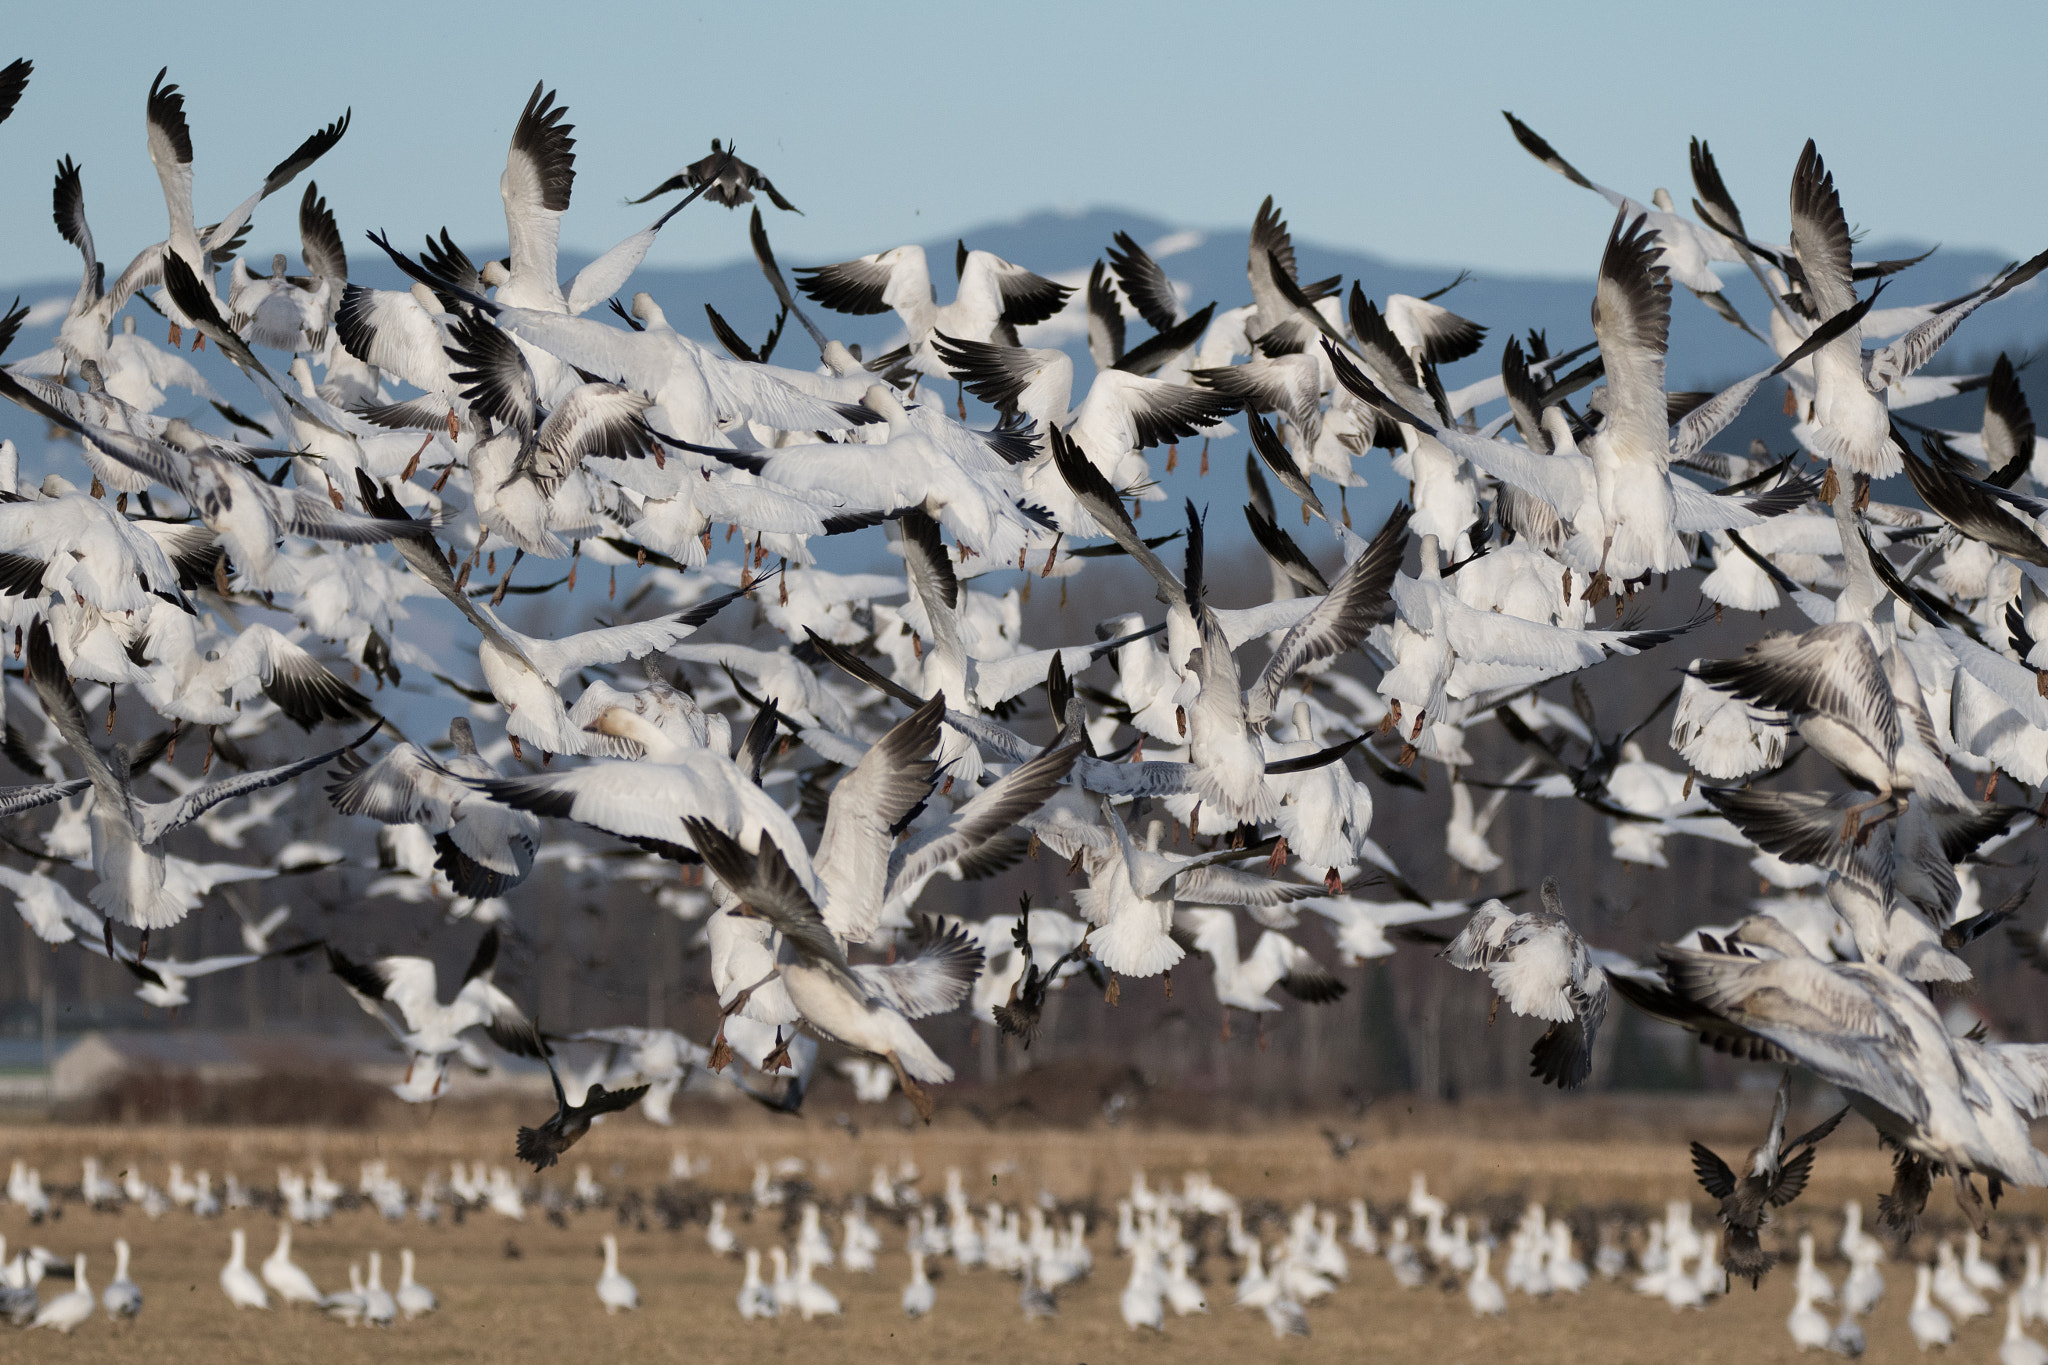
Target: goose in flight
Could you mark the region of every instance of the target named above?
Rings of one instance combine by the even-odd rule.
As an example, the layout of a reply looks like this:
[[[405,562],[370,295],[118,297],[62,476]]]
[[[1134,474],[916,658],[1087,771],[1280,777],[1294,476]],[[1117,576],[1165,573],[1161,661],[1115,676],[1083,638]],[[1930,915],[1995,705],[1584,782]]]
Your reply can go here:
[[[145,106],[148,150],[162,189],[168,217],[168,238],[141,251],[98,301],[102,330],[132,294],[149,285],[167,281],[169,263],[174,257],[193,279],[200,281],[199,292],[211,301],[214,267],[231,253],[259,203],[287,185],[339,143],[350,127],[352,111],[307,138],[287,157],[270,170],[257,190],[216,224],[201,231],[196,225],[192,200],[193,147],[181,92],[175,83],[165,83],[168,67],[157,72]],[[164,299],[166,315],[171,319],[171,346],[178,346],[180,326],[199,322],[175,296]]]
[[[1705,228],[1677,213],[1669,192],[1660,188],[1653,193],[1650,206],[1590,180],[1563,158],[1545,139],[1510,112],[1502,111],[1518,143],[1534,157],[1576,185],[1598,193],[1623,214],[1644,219],[1657,236],[1659,247],[1658,263],[1720,316],[1761,341],[1765,340],[1744,321],[1724,295],[1721,281],[1711,268],[1714,263],[1735,263],[1742,259],[1735,245],[1717,229]]]
[[[98,881],[88,896],[93,905],[112,919],[116,918],[143,931],[138,957],[146,955],[149,930],[179,923],[190,909],[184,896],[167,885],[162,838],[225,801],[290,780],[368,741],[382,726],[381,722],[350,744],[292,762],[202,786],[169,803],[139,801],[132,792],[133,754],[123,745],[106,754],[97,748],[87,732],[84,714],[45,624],[37,620],[27,636],[27,672],[46,715],[81,764],[96,796],[90,818],[93,864]]]
[[[1180,908],[1173,912],[1174,931],[1186,935],[1194,950],[1210,957],[1217,1000],[1226,1008],[1258,1013],[1277,1011],[1281,1007],[1266,994],[1276,985],[1292,997],[1310,1004],[1330,1003],[1342,997],[1348,987],[1298,943],[1276,930],[1263,930],[1251,954],[1240,959],[1235,914],[1230,910],[1206,907]]]
[[[1864,813],[1916,791],[1945,810],[1963,809],[1970,803],[1947,766],[1910,663],[1895,647],[1881,660],[1864,624],[1847,619],[1815,627],[1799,635],[1775,633],[1753,644],[1738,659],[1703,661],[1695,673],[1705,683],[1760,708],[1785,715],[1802,739],[1858,787],[1875,794],[1871,800],[1844,813],[1842,838],[1853,836]]]
[[[190,443],[180,450],[160,441],[79,421],[0,370],[0,393],[92,442],[114,460],[177,493],[224,543],[240,575],[258,588],[276,581],[279,539],[287,533],[346,543],[371,544],[427,536],[427,524],[403,516],[387,519],[336,509],[327,497],[305,489],[285,490],[268,483],[255,471],[215,453],[209,438],[184,423],[173,423],[166,436]]]
[[[2041,1090],[2021,1077],[2023,1062],[1987,1045],[1950,1036],[1924,991],[1879,964],[1821,961],[1788,929],[1768,917],[1750,916],[1720,941],[1704,940],[1699,948],[1664,946],[1657,953],[1675,996],[1726,1026],[1767,1042],[1840,1089],[1899,1154],[1894,1192],[1882,1203],[1881,1218],[1889,1228],[1910,1230],[1925,1200],[1932,1173],[1943,1168],[1954,1174],[1958,1203],[1973,1222],[1982,1222],[1982,1198],[1968,1180],[1973,1172],[2025,1187],[2048,1182],[2048,1159],[2030,1145],[2026,1119],[2043,1108]]]
[[[110,958],[127,969],[141,984],[134,994],[150,1006],[174,1011],[190,1003],[189,984],[194,979],[251,965],[259,961],[298,956],[324,946],[323,941],[316,939],[259,954],[246,953],[216,956],[190,961],[167,958],[144,959],[115,942],[110,952],[99,935],[81,935],[77,942],[86,950]]]
[[[712,138],[710,154],[687,166],[644,195],[627,202],[640,205],[677,190],[694,189],[703,191],[711,201],[732,209],[753,201],[755,192],[765,194],[774,206],[785,211],[802,212],[780,194],[769,179],[751,164],[737,158],[735,149],[725,149],[718,138]]]
[[[1144,847],[1133,841],[1120,813],[1104,798],[1100,812],[1115,841],[1106,851],[1084,850],[1080,858],[1090,882],[1074,892],[1075,904],[1094,929],[1089,936],[1089,952],[1104,968],[1121,976],[1150,977],[1171,970],[1186,953],[1173,931],[1176,901],[1213,906],[1245,905],[1255,913],[1325,894],[1320,886],[1281,880],[1220,865],[1250,856],[1246,850],[1227,846],[1205,853],[1189,855],[1160,851],[1164,822],[1149,821]]]
[[[808,1028],[820,1036],[889,1063],[906,1097],[928,1122],[932,1112],[931,1095],[919,1084],[951,1081],[954,1072],[915,1031],[910,1020],[950,1010],[964,1001],[983,964],[982,950],[961,929],[924,921],[910,952],[887,964],[850,965],[835,933],[775,842],[763,840],[755,855],[707,821],[685,820],[686,830],[711,871],[747,910],[768,920],[782,938],[774,972]]]
[[[1881,478],[1897,473],[1906,448],[1892,425],[1886,400],[1907,378],[1919,372],[1972,312],[2035,277],[2048,263],[2048,252],[1996,272],[1988,283],[1942,307],[1875,353],[1862,350],[1858,327],[1842,332],[1814,357],[1812,395],[1795,435],[1843,471]],[[1795,170],[1791,192],[1792,252],[1801,288],[1796,300],[1805,316],[1825,323],[1858,306],[1867,310],[1876,292],[1857,305],[1853,281],[1906,263],[1883,263],[1878,267],[1859,267],[1851,261],[1851,239],[1835,183],[1812,140],[1807,141]]]
[[[1818,1146],[1849,1112],[1845,1106],[1812,1129],[1787,1141],[1786,1120],[1789,1112],[1791,1072],[1786,1071],[1777,1089],[1772,1119],[1764,1141],[1752,1149],[1739,1176],[1718,1155],[1697,1140],[1690,1144],[1696,1178],[1709,1195],[1720,1201],[1719,1217],[1729,1233],[1721,1262],[1730,1275],[1749,1278],[1754,1288],[1776,1260],[1760,1246],[1758,1233],[1769,1221],[1770,1209],[1786,1207],[1798,1198],[1810,1177]]]
[[[535,1057],[540,1052],[531,1023],[493,979],[500,941],[499,929],[493,924],[483,934],[453,998],[445,1005],[439,1001],[436,966],[429,958],[394,956],[359,964],[328,945],[328,965],[363,1009],[386,1026],[411,1057],[406,1077],[393,1091],[413,1103],[437,1098],[445,1078],[446,1057],[465,1050],[464,1031],[481,1027],[497,1046],[518,1056]],[[399,1019],[394,1021],[386,1006],[396,1009]]]
[[[1015,346],[1017,329],[1044,321],[1060,312],[1072,290],[985,251],[966,251],[963,243],[958,264],[958,289],[953,303],[938,306],[923,246],[907,245],[838,264],[796,269],[799,291],[833,311],[859,316],[895,312],[909,336],[901,354],[915,371],[941,378],[955,373],[937,347],[939,337],[986,343],[999,340]],[[897,357],[884,355],[872,363],[878,366]]]
[[[1563,1089],[1577,1087],[1591,1074],[1593,1046],[1606,1011],[1608,995],[1607,975],[1593,962],[1592,951],[1565,918],[1554,877],[1544,879],[1541,910],[1517,914],[1497,899],[1481,905],[1443,953],[1454,967],[1487,971],[1495,991],[1516,1014],[1550,1020],[1551,1026],[1532,1047],[1532,1074]]]
[[[490,801],[465,784],[467,780],[498,779],[499,771],[480,755],[469,719],[460,716],[451,721],[449,735],[454,751],[444,762],[409,743],[401,743],[372,764],[352,752],[345,755],[327,791],[336,809],[344,815],[363,815],[387,825],[418,825],[434,840],[436,863],[458,895],[473,899],[496,898],[523,881],[531,870],[539,842],[539,823],[532,814]]]
[[[529,1025],[525,1055],[537,1055],[547,1064],[557,1103],[557,1112],[537,1127],[520,1127],[515,1145],[519,1159],[533,1165],[538,1172],[556,1164],[565,1152],[587,1134],[594,1120],[602,1115],[625,1110],[640,1102],[650,1087],[644,1085],[609,1091],[600,1083],[592,1083],[579,1105],[569,1104],[550,1050],[541,1042],[537,1026]],[[616,1276],[616,1249],[608,1254],[607,1273]]]
[[[508,257],[487,262],[478,273],[479,284],[496,289],[496,302],[506,307],[578,316],[612,296],[640,265],[664,224],[718,181],[714,175],[646,228],[625,239],[584,266],[565,290],[557,273],[560,220],[569,207],[575,176],[574,125],[564,123],[568,110],[542,82],[537,82],[515,126],[499,188],[507,227]],[[543,392],[550,393],[563,374],[553,367],[541,376]]]

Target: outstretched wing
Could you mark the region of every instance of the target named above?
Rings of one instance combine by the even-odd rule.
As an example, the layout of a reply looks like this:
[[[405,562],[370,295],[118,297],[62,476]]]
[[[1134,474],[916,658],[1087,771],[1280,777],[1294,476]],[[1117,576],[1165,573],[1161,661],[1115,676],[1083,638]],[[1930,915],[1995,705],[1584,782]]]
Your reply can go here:
[[[1718,1199],[1728,1197],[1735,1189],[1735,1177],[1725,1162],[1702,1143],[1695,1141],[1690,1144],[1696,1178],[1708,1194]],[[1800,1178],[1803,1186],[1803,1173]]]

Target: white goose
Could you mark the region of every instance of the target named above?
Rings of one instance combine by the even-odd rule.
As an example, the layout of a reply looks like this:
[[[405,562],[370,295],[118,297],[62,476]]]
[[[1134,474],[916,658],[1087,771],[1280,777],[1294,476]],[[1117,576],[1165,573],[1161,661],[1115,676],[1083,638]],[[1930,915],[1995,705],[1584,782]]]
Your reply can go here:
[[[417,1282],[415,1278],[415,1256],[411,1248],[403,1248],[401,1252],[401,1273],[400,1282],[394,1296],[396,1305],[408,1321],[435,1311],[439,1306],[437,1297],[431,1289]]]
[[[242,1228],[234,1228],[231,1234],[231,1257],[219,1274],[220,1286],[235,1308],[269,1309],[269,1297],[264,1286],[246,1265],[246,1236]]]
[[[604,1268],[597,1282],[597,1294],[608,1315],[624,1310],[636,1310],[639,1306],[639,1297],[634,1283],[620,1272],[617,1237],[607,1232],[603,1239]]]
[[[320,1304],[324,1298],[308,1273],[291,1259],[291,1229],[289,1221],[280,1221],[277,1241],[273,1251],[262,1264],[260,1270],[262,1281],[286,1303]]]
[[[67,1335],[75,1327],[89,1320],[95,1312],[96,1302],[86,1277],[86,1256],[82,1252],[75,1258],[72,1289],[41,1305],[29,1326],[53,1329]]]
[[[910,1252],[911,1266],[911,1279],[902,1292],[901,1305],[906,1316],[915,1319],[929,1314],[935,1306],[935,1290],[926,1273],[924,1251],[920,1248],[912,1248]]]
[[[102,1304],[111,1319],[135,1318],[141,1310],[143,1299],[139,1288],[129,1275],[130,1245],[124,1238],[115,1241],[116,1265],[113,1277],[102,1295]]]

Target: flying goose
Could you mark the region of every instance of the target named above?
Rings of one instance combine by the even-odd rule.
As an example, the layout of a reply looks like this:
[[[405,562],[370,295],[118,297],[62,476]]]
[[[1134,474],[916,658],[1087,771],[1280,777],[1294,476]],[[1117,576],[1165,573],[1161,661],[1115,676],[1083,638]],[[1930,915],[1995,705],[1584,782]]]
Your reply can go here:
[[[556,1164],[563,1153],[586,1135],[595,1119],[610,1113],[622,1111],[641,1101],[649,1089],[647,1084],[609,1091],[600,1083],[591,1083],[581,1103],[570,1106],[551,1052],[542,1042],[536,1025],[528,1025],[528,1055],[538,1054],[547,1065],[557,1102],[557,1112],[537,1127],[519,1127],[515,1148],[519,1159],[533,1165],[538,1172]],[[607,1252],[607,1277],[624,1278],[617,1275],[615,1247]],[[637,1298],[617,1306],[637,1308]],[[633,1294],[630,1282],[625,1282],[625,1295]],[[599,1289],[601,1299],[606,1297],[603,1279]]]
[[[692,163],[644,195],[627,202],[639,205],[676,190],[700,189],[714,202],[731,209],[753,201],[755,191],[765,194],[777,209],[801,213],[777,191],[770,180],[751,164],[738,159],[734,150],[724,149],[719,138],[712,138],[709,155]]]
[[[874,315],[894,310],[910,336],[904,352],[912,368],[940,378],[954,372],[933,344],[939,335],[980,343],[1004,338],[1014,346],[1016,329],[1044,321],[1060,311],[1072,290],[985,251],[967,251],[962,243],[958,264],[958,289],[953,303],[938,306],[923,247],[913,244],[839,263],[795,270],[798,290],[831,310],[854,315]]]
[[[174,801],[160,804],[138,800],[131,789],[134,755],[125,746],[116,746],[111,755],[101,752],[88,735],[83,711],[44,623],[38,620],[28,633],[28,675],[46,714],[83,767],[97,797],[91,815],[94,869],[99,879],[88,897],[99,910],[143,931],[141,954],[146,952],[148,931],[180,922],[191,907],[181,895],[166,886],[162,838],[225,801],[281,783],[332,760],[373,737],[381,722],[352,743],[291,763],[202,786]]]
[[[500,945],[500,931],[491,924],[480,939],[454,996],[445,1006],[439,999],[435,964],[425,957],[392,956],[358,964],[330,945],[326,949],[329,966],[365,1012],[382,1022],[409,1054],[408,1074],[394,1092],[414,1103],[437,1098],[444,1078],[446,1057],[465,1048],[461,1035],[470,1028],[483,1028],[493,1043],[516,1056],[537,1057],[541,1051],[527,1017],[493,979]],[[399,1013],[396,1021],[385,1008],[387,1004]]]
[[[1516,1014],[1550,1020],[1551,1026],[1531,1048],[1532,1074],[1561,1088],[1577,1087],[1591,1072],[1593,1047],[1607,1008],[1608,976],[1593,963],[1591,950],[1566,921],[1554,877],[1544,879],[1541,911],[1517,914],[1497,899],[1482,904],[1443,952],[1454,967],[1487,971],[1495,991]]]
[[[1776,1260],[1759,1245],[1758,1232],[1769,1220],[1769,1209],[1789,1205],[1802,1193],[1810,1176],[1818,1144],[1828,1136],[1848,1112],[1846,1106],[1807,1132],[1787,1141],[1784,1128],[1790,1104],[1790,1071],[1783,1074],[1776,1095],[1771,1125],[1762,1144],[1751,1150],[1740,1177],[1707,1146],[1696,1141],[1691,1144],[1696,1177],[1709,1195],[1720,1200],[1719,1215],[1729,1235],[1721,1263],[1731,1276],[1746,1276],[1755,1287]]]
[[[962,1002],[982,965],[982,952],[959,930],[925,922],[911,953],[887,965],[850,966],[838,939],[777,845],[766,839],[752,856],[740,843],[701,819],[684,821],[691,840],[710,869],[748,910],[767,919],[782,936],[776,972],[805,1023],[820,1035],[890,1063],[906,1096],[928,1121],[933,1103],[919,1082],[944,1083],[954,1074],[911,1027],[909,1020],[948,1010]]]

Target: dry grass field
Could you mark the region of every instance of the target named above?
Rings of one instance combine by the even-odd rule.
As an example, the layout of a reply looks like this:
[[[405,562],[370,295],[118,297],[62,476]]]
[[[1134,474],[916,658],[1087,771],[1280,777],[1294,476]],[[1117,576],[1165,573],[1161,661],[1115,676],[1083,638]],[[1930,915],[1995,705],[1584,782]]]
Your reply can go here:
[[[907,1268],[900,1227],[886,1222],[879,1274],[819,1273],[846,1305],[843,1319],[744,1324],[734,1308],[741,1267],[706,1250],[700,1224],[667,1231],[650,1206],[641,1220],[604,1208],[571,1213],[556,1227],[534,1205],[523,1224],[473,1211],[461,1222],[387,1224],[365,1207],[295,1233],[295,1256],[323,1287],[346,1285],[348,1264],[381,1249],[392,1286],[399,1247],[410,1246],[443,1307],[436,1316],[384,1330],[347,1328],[310,1311],[235,1312],[217,1286],[231,1226],[247,1226],[256,1262],[276,1236],[271,1218],[251,1211],[203,1222],[179,1211],[153,1223],[136,1210],[98,1214],[71,1203],[59,1218],[32,1228],[17,1207],[0,1208],[0,1233],[68,1255],[85,1250],[95,1291],[105,1286],[117,1234],[130,1240],[146,1305],[138,1322],[115,1327],[100,1317],[67,1339],[46,1332],[7,1340],[0,1359],[69,1362],[377,1361],[537,1361],[560,1356],[628,1361],[733,1362],[838,1359],[917,1363],[1244,1360],[1773,1362],[1795,1354],[1783,1324],[1793,1296],[1788,1272],[1686,1314],[1598,1281],[1584,1294],[1537,1301],[1513,1294],[1504,1320],[1475,1321],[1461,1292],[1397,1289],[1384,1262],[1353,1255],[1351,1281],[1310,1311],[1313,1338],[1275,1342],[1261,1316],[1228,1307],[1235,1262],[1211,1253],[1200,1266],[1213,1311],[1169,1322],[1163,1338],[1126,1331],[1117,1307],[1128,1264],[1113,1253],[1113,1202],[1142,1167],[1156,1184],[1202,1168],[1243,1201],[1371,1200],[1382,1221],[1419,1169],[1457,1205],[1504,1221],[1530,1196],[1564,1212],[1692,1196],[1701,1221],[1708,1208],[1690,1185],[1683,1140],[1518,1139],[1513,1115],[1468,1114],[1464,1125],[1414,1123],[1411,1132],[1366,1129],[1364,1145],[1339,1160],[1314,1124],[1226,1134],[1110,1129],[998,1133],[959,1127],[859,1132],[767,1120],[660,1132],[634,1121],[598,1128],[558,1174],[565,1189],[580,1159],[612,1190],[654,1191],[678,1146],[713,1163],[693,1188],[731,1193],[739,1210],[756,1162],[799,1156],[824,1202],[865,1187],[875,1164],[915,1161],[934,1196],[949,1165],[961,1168],[972,1196],[1018,1204],[1046,1188],[1065,1201],[1095,1200],[1106,1216],[1091,1231],[1095,1276],[1063,1292],[1056,1322],[1025,1324],[1011,1278],[943,1266],[935,1315],[913,1323],[897,1307]],[[444,1120],[406,1132],[325,1133],[279,1129],[0,1127],[0,1162],[26,1158],[52,1187],[76,1184],[79,1156],[95,1153],[116,1172],[135,1161],[159,1184],[169,1159],[269,1187],[281,1162],[303,1167],[314,1157],[352,1187],[361,1161],[378,1156],[412,1187],[427,1169],[457,1158],[509,1164],[509,1130]],[[1888,1164],[1853,1123],[1824,1153],[1812,1189],[1776,1229],[1787,1240],[1808,1224],[1831,1246],[1845,1197],[1871,1198],[1888,1183]],[[1918,1358],[1903,1323],[1912,1288],[1910,1266],[1893,1259],[1886,1297],[1868,1326],[1872,1362]],[[600,1235],[618,1232],[623,1270],[639,1285],[639,1313],[607,1318],[594,1295]],[[2019,1234],[2039,1227],[2048,1198],[2011,1200],[1997,1219],[2016,1262]],[[1961,1327],[1956,1352],[1983,1360],[1996,1354],[2003,1314]],[[777,1210],[736,1223],[744,1245],[788,1240]],[[1953,1229],[1946,1193],[1938,1190],[1929,1212]],[[1931,1255],[1932,1229],[1910,1250]]]

